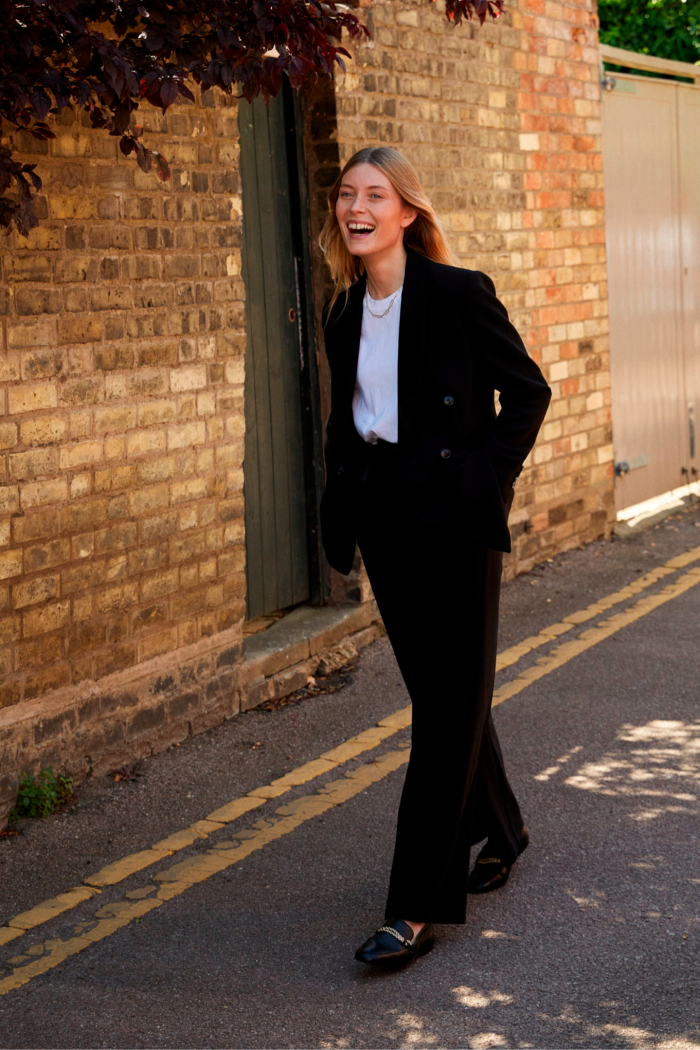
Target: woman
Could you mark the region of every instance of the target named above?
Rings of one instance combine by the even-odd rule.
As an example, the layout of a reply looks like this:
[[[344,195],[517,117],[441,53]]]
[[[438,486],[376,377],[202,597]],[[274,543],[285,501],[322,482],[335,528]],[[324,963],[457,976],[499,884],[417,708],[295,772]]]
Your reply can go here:
[[[490,709],[494,681],[502,552],[511,550],[507,521],[515,482],[546,413],[551,393],[537,365],[531,360],[486,274],[455,267],[443,231],[410,163],[398,151],[383,147],[360,150],[346,165],[329,195],[330,212],[320,243],[337,286],[324,311],[325,344],[332,375],[332,407],[326,438],[327,485],[321,507],[323,542],[330,565],[349,574],[358,544],[383,620],[413,704],[412,750],[402,796],[384,925],[357,950],[356,958],[367,963],[403,964],[433,948],[433,923],[464,923],[467,892],[486,892],[504,884],[514,861],[529,842],[518,805],[508,783]],[[469,878],[470,846],[488,838]],[[499,391],[500,413],[495,412],[494,391]]]

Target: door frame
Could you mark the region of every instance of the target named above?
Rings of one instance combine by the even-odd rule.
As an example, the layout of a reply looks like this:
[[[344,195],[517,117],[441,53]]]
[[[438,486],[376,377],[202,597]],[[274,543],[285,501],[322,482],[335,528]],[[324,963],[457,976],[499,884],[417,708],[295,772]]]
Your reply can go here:
[[[304,101],[300,91],[292,89],[287,78],[283,77],[282,97],[290,184],[290,201],[297,202],[298,208],[292,207],[291,222],[297,284],[297,308],[302,407],[302,424],[305,476],[310,600],[313,605],[326,604],[330,594],[329,567],[321,544],[320,503],[325,484],[320,386],[317,353],[318,346],[313,295],[312,254],[310,232],[310,208],[304,133]]]
[[[304,118],[303,101],[298,90],[293,90],[286,75],[276,102],[281,108],[284,147],[286,158],[287,193],[294,269],[296,316],[296,343],[298,354],[302,465],[304,490],[302,496],[305,516],[308,574],[308,600],[312,605],[325,604],[330,594],[329,568],[322,548],[320,530],[320,501],[324,486],[322,419],[313,288],[308,184],[304,137]]]

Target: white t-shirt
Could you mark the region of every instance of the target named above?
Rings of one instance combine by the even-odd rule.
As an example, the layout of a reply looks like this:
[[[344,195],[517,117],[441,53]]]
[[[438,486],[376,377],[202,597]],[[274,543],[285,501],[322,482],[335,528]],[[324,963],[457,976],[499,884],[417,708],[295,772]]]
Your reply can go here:
[[[363,315],[355,390],[352,404],[355,427],[362,438],[373,445],[380,439],[393,443],[398,443],[398,358],[399,328],[402,288],[397,293],[382,300],[373,300],[368,293],[363,305]],[[385,317],[374,317],[368,310],[368,302],[374,314],[382,314],[389,306],[395,294],[395,302]]]

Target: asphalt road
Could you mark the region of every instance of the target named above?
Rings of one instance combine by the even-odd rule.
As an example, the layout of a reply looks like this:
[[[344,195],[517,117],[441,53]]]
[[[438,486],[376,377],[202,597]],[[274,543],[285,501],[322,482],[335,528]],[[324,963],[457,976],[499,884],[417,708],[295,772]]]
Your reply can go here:
[[[398,974],[376,973],[353,961],[354,949],[380,922],[404,766],[212,876],[0,997],[0,1047],[227,1048],[486,1047],[700,1047],[700,808],[700,577],[666,601],[550,671],[496,708],[495,716],[510,775],[531,833],[531,843],[504,890],[472,899],[465,927],[439,927],[436,950]],[[74,805],[45,821],[23,822],[17,837],[0,839],[0,922],[79,883],[104,865],[136,852],[369,728],[409,702],[387,641],[368,648],[343,688],[279,708],[249,713],[147,761],[132,781],[100,777],[82,786]],[[506,649],[700,544],[700,509],[690,510],[636,537],[575,551],[505,585],[500,649]],[[0,949],[0,983],[80,931],[96,928],[95,911],[141,888],[154,893],[153,873],[188,857],[208,855],[214,845],[320,786],[399,748],[411,738],[404,728],[358,758],[287,793],[151,870],[142,871]],[[699,559],[566,635],[571,637],[659,592],[700,564]],[[498,676],[505,683],[551,651],[537,649]],[[436,703],[440,696],[440,667],[435,667]]]

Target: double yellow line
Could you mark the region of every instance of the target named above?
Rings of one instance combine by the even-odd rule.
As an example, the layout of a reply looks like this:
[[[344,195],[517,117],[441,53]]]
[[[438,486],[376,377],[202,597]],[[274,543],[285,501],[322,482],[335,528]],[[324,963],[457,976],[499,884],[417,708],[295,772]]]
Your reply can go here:
[[[216,843],[213,848],[157,872],[149,885],[126,892],[125,899],[104,905],[95,912],[94,919],[75,927],[76,936],[67,939],[51,938],[9,961],[14,971],[0,981],[0,994],[5,994],[60,964],[64,959],[90,946],[202,881],[236,863],[314,817],[350,799],[408,762],[407,744],[322,785],[311,795],[306,795],[278,808],[272,818],[259,820],[231,840]],[[10,919],[0,930],[0,946],[8,943],[118,883],[225,828],[246,813],[357,758],[411,724],[411,710],[408,706],[317,758],[227,804],[202,819],[154,844],[151,848],[122,858],[85,879],[85,883]],[[494,705],[520,693],[529,685],[700,582],[700,567],[696,567],[660,590],[553,649],[494,693]],[[580,625],[590,621],[700,559],[700,546],[671,560],[637,580],[499,654],[497,671],[513,666],[525,656]]]

